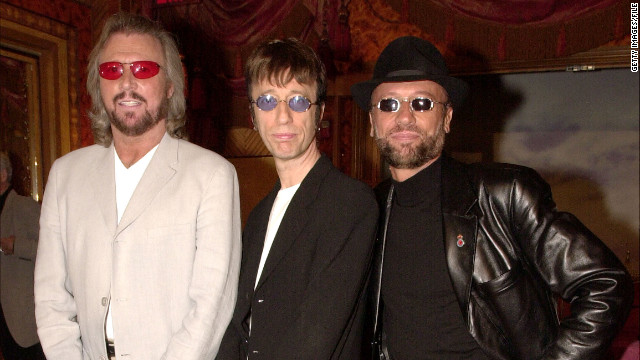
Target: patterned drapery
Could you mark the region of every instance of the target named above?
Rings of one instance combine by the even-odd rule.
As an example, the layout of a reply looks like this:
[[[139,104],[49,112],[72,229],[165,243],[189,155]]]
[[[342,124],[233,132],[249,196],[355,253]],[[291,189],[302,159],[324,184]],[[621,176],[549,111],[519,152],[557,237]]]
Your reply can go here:
[[[526,24],[539,23],[537,24],[565,21],[577,18],[588,12],[605,8],[619,1],[620,0],[582,0],[578,1],[572,0],[489,0],[485,1],[471,0],[432,0],[432,1],[476,19],[492,21],[505,24]]]

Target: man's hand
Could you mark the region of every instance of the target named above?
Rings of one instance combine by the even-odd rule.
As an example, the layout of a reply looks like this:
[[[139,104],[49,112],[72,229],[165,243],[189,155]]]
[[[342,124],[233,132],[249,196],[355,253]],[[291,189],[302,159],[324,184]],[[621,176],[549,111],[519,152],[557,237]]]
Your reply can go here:
[[[6,255],[12,255],[14,252],[14,247],[15,237],[16,236],[12,235],[4,238],[0,238],[0,248],[2,252]]]

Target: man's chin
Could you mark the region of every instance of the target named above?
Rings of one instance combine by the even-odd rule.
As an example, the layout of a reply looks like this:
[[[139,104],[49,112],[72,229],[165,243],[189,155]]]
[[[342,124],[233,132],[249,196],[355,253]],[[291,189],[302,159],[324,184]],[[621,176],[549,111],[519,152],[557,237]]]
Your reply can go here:
[[[409,160],[406,160],[398,162],[397,162],[393,165],[392,166],[397,169],[413,169],[418,168],[425,164],[428,161],[424,161],[422,160],[418,161],[413,159]]]
[[[117,117],[117,114],[112,114],[111,123],[118,131],[127,136],[138,136],[145,133],[159,122],[157,118],[153,118],[148,112],[142,116],[130,113],[126,113],[121,117]]]
[[[419,168],[434,158],[432,153],[425,151],[419,151],[419,148],[412,146],[408,146],[400,148],[392,148],[392,153],[387,153],[383,152],[386,161],[395,168],[400,169],[412,169]]]
[[[398,158],[404,160],[410,160],[411,158],[416,156],[416,147],[412,145],[407,145],[398,147],[396,146],[392,147],[393,154]]]

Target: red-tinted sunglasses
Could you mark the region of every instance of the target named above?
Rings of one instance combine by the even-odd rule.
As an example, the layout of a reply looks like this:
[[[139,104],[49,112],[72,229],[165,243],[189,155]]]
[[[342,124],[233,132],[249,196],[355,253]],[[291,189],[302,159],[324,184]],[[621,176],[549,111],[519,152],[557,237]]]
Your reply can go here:
[[[99,65],[99,73],[102,78],[109,80],[115,80],[119,78],[123,75],[124,71],[123,65],[129,65],[131,71],[134,76],[139,79],[148,79],[158,74],[160,70],[160,65],[152,61],[136,61],[131,63],[110,62],[106,62]]]

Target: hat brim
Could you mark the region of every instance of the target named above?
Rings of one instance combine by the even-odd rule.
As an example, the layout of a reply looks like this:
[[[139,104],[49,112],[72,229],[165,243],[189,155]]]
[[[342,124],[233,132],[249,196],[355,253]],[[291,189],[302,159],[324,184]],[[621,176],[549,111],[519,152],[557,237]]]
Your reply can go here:
[[[443,87],[447,92],[449,98],[449,102],[452,103],[454,108],[459,108],[468,94],[469,88],[468,84],[462,80],[454,77],[443,75],[405,75],[403,76],[398,76],[373,79],[355,84],[351,86],[351,93],[358,106],[365,111],[369,111],[371,107],[371,95],[375,88],[382,83],[393,82],[404,82],[425,80],[429,80],[437,83]]]

